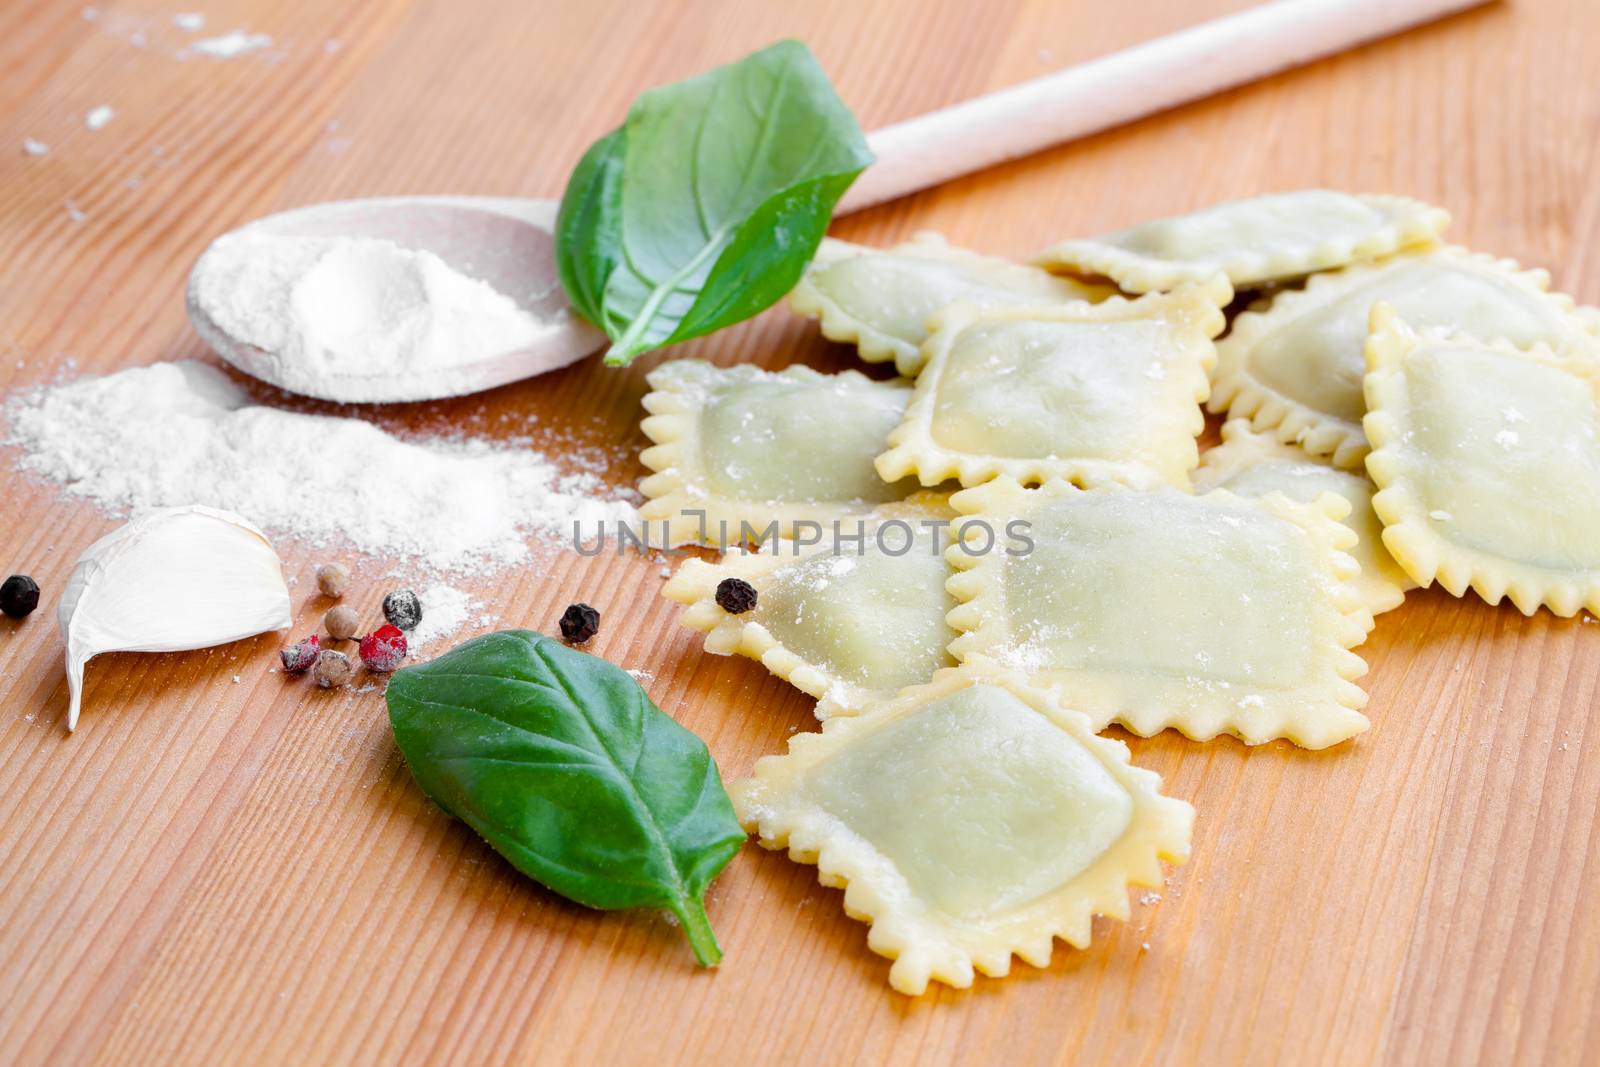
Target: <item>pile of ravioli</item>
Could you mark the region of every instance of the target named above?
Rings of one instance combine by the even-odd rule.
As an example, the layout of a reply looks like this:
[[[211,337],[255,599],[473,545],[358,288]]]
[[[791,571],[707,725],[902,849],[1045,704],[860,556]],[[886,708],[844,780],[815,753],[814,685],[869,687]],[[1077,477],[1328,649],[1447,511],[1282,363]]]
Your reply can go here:
[[[870,923],[869,947],[894,960],[889,982],[906,994],[1008,972],[1012,955],[1044,966],[1055,938],[1087,946],[1093,914],[1127,918],[1129,885],[1160,885],[1161,863],[1187,857],[1193,811],[1099,731],[1114,723],[1145,737],[1171,727],[1200,742],[1222,735],[1323,749],[1366,730],[1359,647],[1380,615],[1420,584],[1563,615],[1600,611],[1600,314],[1550,290],[1547,273],[1439,243],[1448,214],[1411,199],[1310,190],[1236,202],[1046,249],[1029,266],[959,250],[930,235],[884,251],[828,241],[790,302],[870,363],[893,363],[899,378],[671,361],[649,375],[645,495],[658,543],[766,544],[684,564],[665,588],[713,653],[748,655],[815,698],[821,733],[798,736],[732,789],[740,817],[765,845],[817,866],[823,884],[845,888],[845,911]],[[759,592],[755,609],[735,616],[718,607],[714,591],[724,578],[742,578]],[[1205,406],[1227,416],[1220,446],[1199,453]],[[1242,294],[1255,300],[1230,323],[1224,311]]]

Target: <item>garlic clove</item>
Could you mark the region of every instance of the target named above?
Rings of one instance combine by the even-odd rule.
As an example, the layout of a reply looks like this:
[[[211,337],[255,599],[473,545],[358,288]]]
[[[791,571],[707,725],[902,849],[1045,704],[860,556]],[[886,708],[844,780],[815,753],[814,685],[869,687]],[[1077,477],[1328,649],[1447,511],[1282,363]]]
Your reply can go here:
[[[151,510],[92,544],[78,560],[59,605],[58,618],[66,646],[66,667],[70,696],[67,729],[74,730],[80,711],[85,664],[95,655],[115,651],[159,652],[192,650],[221,644],[292,625],[290,598],[277,555],[259,529],[239,515],[203,506],[193,505]]]

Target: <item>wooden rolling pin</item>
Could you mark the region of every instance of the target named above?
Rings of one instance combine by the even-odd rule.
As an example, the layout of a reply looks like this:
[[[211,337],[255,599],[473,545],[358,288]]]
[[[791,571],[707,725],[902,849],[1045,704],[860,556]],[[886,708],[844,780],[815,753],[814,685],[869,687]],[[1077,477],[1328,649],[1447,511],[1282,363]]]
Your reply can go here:
[[[1016,158],[1228,89],[1493,0],[1275,0],[1034,80],[875,131],[867,139],[879,159],[858,178],[838,205],[837,213],[860,210]]]

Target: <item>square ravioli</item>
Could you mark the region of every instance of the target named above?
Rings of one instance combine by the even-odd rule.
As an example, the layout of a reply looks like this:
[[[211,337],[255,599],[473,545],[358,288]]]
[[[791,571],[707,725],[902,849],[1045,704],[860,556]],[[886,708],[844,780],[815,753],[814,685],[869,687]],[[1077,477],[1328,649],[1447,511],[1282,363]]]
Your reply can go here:
[[[1257,287],[1388,255],[1404,248],[1431,243],[1450,221],[1447,212],[1412,199],[1311,189],[1226,202],[1186,215],[1146,222],[1099,238],[1059,242],[1034,259],[1047,269],[1086,277],[1108,277],[1126,292],[1143,293],[1205,280],[1220,273],[1239,288]]]
[[[964,303],[940,313],[925,348],[929,356],[903,420],[888,437],[889,448],[876,462],[880,475],[890,481],[914,474],[926,486],[954,477],[967,487],[1002,474],[1033,484],[1058,476],[1078,484],[1183,485],[1199,458],[1195,438],[1205,425],[1201,404],[1207,395],[1215,351],[1212,340],[1225,326],[1220,304],[1227,299],[1227,286],[1219,282],[1131,300],[1116,297],[1098,305],[1074,304],[1056,308],[1005,308],[982,310]]]
[[[1549,276],[1543,270],[1522,270],[1512,261],[1449,248],[1404,255],[1311,278],[1304,290],[1282,292],[1237,317],[1227,338],[1220,341],[1211,410],[1251,419],[1257,431],[1274,431],[1281,440],[1298,444],[1313,455],[1329,455],[1336,466],[1359,468],[1368,446],[1360,424],[1366,409],[1362,393],[1368,320],[1374,303],[1392,304],[1406,322],[1418,328],[1449,327],[1484,340],[1503,338],[1522,348],[1541,342],[1563,352],[1600,339],[1600,325],[1576,312],[1569,296],[1548,292]]]
[[[1382,546],[1382,525],[1370,504],[1374,486],[1364,474],[1336,469],[1328,460],[1313,457],[1301,449],[1277,440],[1274,436],[1252,432],[1248,419],[1232,419],[1221,427],[1223,443],[1203,453],[1200,466],[1192,478],[1195,490],[1202,493],[1221,488],[1240,496],[1257,497],[1278,491],[1296,501],[1309,503],[1328,491],[1343,497],[1350,505],[1350,513],[1341,521],[1358,539],[1347,550],[1360,566],[1360,573],[1351,581],[1365,607],[1375,615],[1399,607],[1407,590],[1416,586]]]
[[[1111,489],[1084,491],[1059,480],[1030,491],[1011,479],[1001,479],[952,497],[957,512],[1012,529],[1015,519],[1026,523],[1028,546],[979,553],[963,543],[951,547],[946,557],[959,572],[948,584],[960,604],[948,618],[961,635],[950,647],[959,660],[981,655],[1023,671],[1038,684],[1061,684],[1099,729],[1114,721],[1145,737],[1171,727],[1199,741],[1227,732],[1252,745],[1283,737],[1309,749],[1330,746],[1366,729],[1365,693],[1351,680],[1365,673],[1365,663],[1348,649],[1363,642],[1373,622],[1350,583],[1358,567],[1344,551],[1355,539],[1339,522],[1349,507],[1330,493],[1304,505],[1276,493],[1252,500],[1219,490],[1198,497],[1169,488],[1146,492]]]
[[[975,660],[867,709],[860,717],[830,719],[820,735],[796,735],[786,755],[758,760],[753,777],[729,786],[737,813],[767,848],[786,848],[798,862],[817,864],[822,884],[845,888],[846,913],[871,923],[868,945],[895,962],[888,978],[895,989],[916,996],[932,978],[960,988],[971,985],[974,969],[995,977],[1008,974],[1013,953],[1038,967],[1048,964],[1055,936],[1081,948],[1089,944],[1093,914],[1128,918],[1128,885],[1161,885],[1160,859],[1186,860],[1194,811],[1188,804],[1160,795],[1158,776],[1130,766],[1125,744],[1095,736],[1087,717],[993,663]]]
[[[641,462],[654,473],[639,486],[647,500],[640,513],[650,524],[652,545],[702,543],[722,546],[760,539],[774,523],[779,537],[793,537],[798,523],[826,526],[836,519],[865,512],[881,503],[901,499],[917,489],[914,481],[891,484],[878,477],[873,462],[912,396],[910,384],[900,380],[877,382],[853,371],[829,376],[798,365],[774,373],[746,364],[724,368],[693,360],[675,360],[650,372],[642,431],[657,444],[641,453]]]
[[[814,262],[790,296],[790,307],[797,313],[820,319],[821,332],[831,340],[857,344],[859,357],[870,363],[893,361],[899,373],[909,377],[918,373],[924,363],[921,347],[926,338],[928,318],[946,306],[963,301],[986,307],[1047,304],[1103,299],[1115,292],[1110,287],[1089,285],[1053,275],[1041,269],[952,247],[937,233],[920,233],[907,243],[880,250],[826,238]]]
[[[1385,526],[1383,539],[1391,554],[1413,579],[1426,587],[1436,580],[1457,597],[1470,585],[1491,605],[1507,596],[1527,615],[1543,604],[1560,616],[1573,616],[1581,606],[1600,615],[1600,359],[1589,353],[1559,355],[1544,347],[1522,351],[1503,341],[1488,343],[1440,333],[1419,334],[1400,322],[1388,304],[1374,307],[1365,390],[1369,411],[1363,424],[1373,448],[1366,465],[1379,490],[1372,505]]]
[[[687,606],[680,623],[705,633],[705,649],[716,654],[744,654],[819,700],[814,713],[821,719],[852,713],[869,702],[888,698],[906,686],[925,683],[940,669],[955,665],[947,647],[955,635],[945,619],[954,602],[944,587],[951,571],[943,555],[955,514],[944,495],[920,493],[903,502],[881,506],[862,518],[840,522],[846,535],[860,535],[859,550],[847,551],[830,541],[806,547],[783,541],[764,554],[730,554],[716,564],[687,559],[664,588],[662,594]],[[746,581],[758,592],[754,609],[731,615],[716,603],[717,584],[731,577]]]

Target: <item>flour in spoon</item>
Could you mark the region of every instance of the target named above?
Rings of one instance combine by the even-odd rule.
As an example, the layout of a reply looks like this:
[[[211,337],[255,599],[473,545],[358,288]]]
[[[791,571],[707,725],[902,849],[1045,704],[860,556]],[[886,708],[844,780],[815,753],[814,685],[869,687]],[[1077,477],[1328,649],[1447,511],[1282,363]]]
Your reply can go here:
[[[281,235],[247,229],[218,239],[198,261],[191,284],[191,298],[223,332],[276,356],[279,383],[290,389],[321,383],[443,370],[526,347],[552,326],[485,282],[458,272],[433,252],[408,249],[387,240],[359,237],[316,237]],[[345,400],[362,400],[345,389]]]

